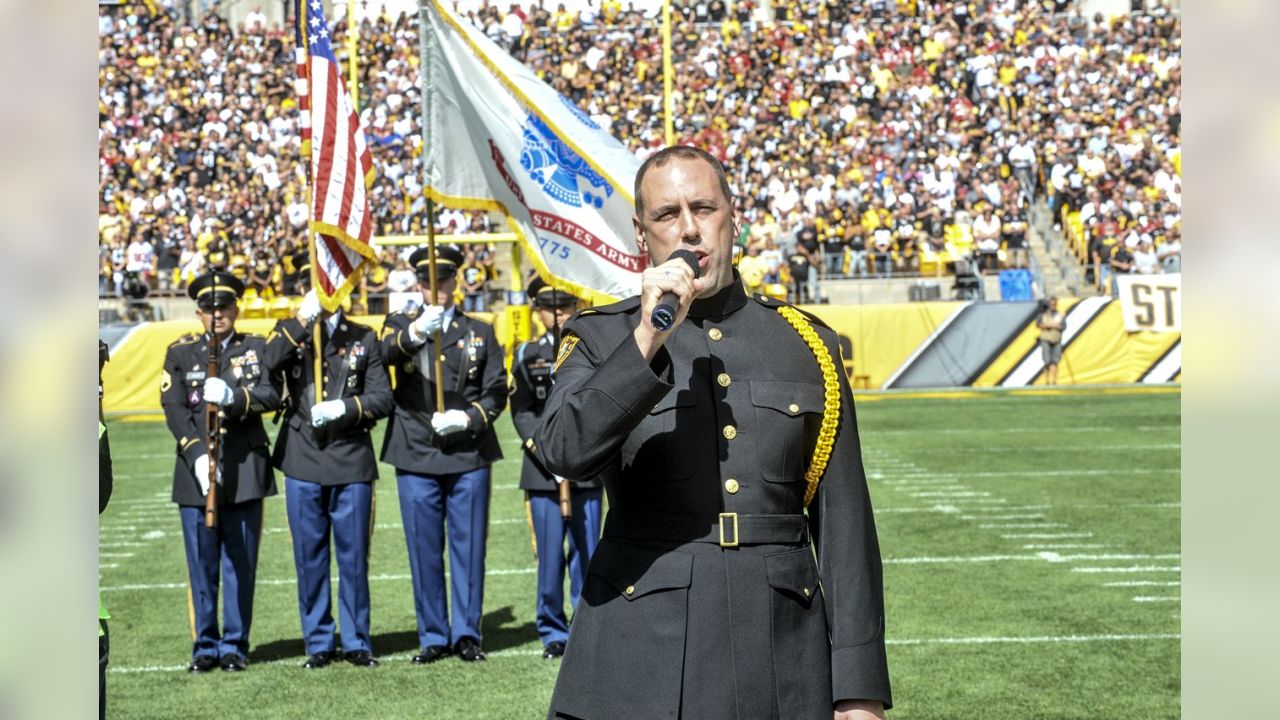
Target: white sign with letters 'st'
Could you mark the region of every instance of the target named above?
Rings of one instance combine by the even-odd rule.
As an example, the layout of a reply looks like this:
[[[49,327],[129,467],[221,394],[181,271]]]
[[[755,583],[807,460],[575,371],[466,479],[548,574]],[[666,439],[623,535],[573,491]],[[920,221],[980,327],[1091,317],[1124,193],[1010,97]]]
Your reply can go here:
[[[1181,274],[1164,274],[1160,275],[1121,275],[1117,277],[1118,292],[1126,331],[1181,332]]]

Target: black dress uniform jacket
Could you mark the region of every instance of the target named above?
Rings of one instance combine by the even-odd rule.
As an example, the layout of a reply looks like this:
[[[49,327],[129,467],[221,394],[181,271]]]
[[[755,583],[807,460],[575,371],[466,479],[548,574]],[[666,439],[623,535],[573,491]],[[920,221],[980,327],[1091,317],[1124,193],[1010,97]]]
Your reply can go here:
[[[541,337],[526,342],[518,346],[512,360],[510,405],[512,421],[525,449],[520,484],[521,489],[539,491],[556,491],[558,487],[553,475],[543,467],[534,453],[529,452],[533,436],[541,420],[547,403],[551,395],[556,348],[553,335],[545,332]],[[575,483],[583,487],[598,488],[601,484],[598,478]]]
[[[392,395],[379,341],[373,328],[340,317],[334,333],[330,334],[326,322],[320,319],[324,357],[324,400],[342,399],[345,409],[343,416],[318,428],[312,428],[310,410],[315,403],[313,330],[306,328],[295,317],[279,320],[267,341],[266,360],[270,372],[283,375],[283,382],[287,388],[285,424],[278,437],[273,456],[274,464],[287,476],[323,485],[338,485],[373,481],[378,477],[377,462],[369,432],[376,422],[391,411]]]
[[[276,485],[268,450],[269,441],[261,417],[262,413],[276,410],[280,405],[280,391],[264,364],[266,341],[260,336],[234,332],[227,346],[220,351],[219,376],[233,391],[234,403],[221,409],[223,434],[219,457],[218,498],[220,504],[238,503],[276,495]],[[207,425],[203,392],[208,366],[208,334],[184,336],[170,345],[166,353],[161,385],[161,402],[168,427],[177,440],[177,452],[172,493],[173,503],[190,506],[203,506],[205,501],[193,471],[194,462],[208,451],[204,441]]]
[[[432,372],[431,353],[437,351],[430,335],[422,345],[413,342],[408,328],[422,311],[416,306],[411,310],[389,314],[383,327],[382,342],[386,363],[395,370],[394,409],[385,436],[381,459],[399,469],[426,475],[462,473],[491,464],[503,456],[492,424],[506,406],[507,392],[502,349],[496,339],[491,325],[469,317],[455,307],[450,325],[442,331],[444,410],[463,409],[471,419],[469,429],[438,438],[431,425],[431,415],[436,412],[434,380],[426,377]]]
[[[708,719],[831,718],[833,702],[846,699],[891,700],[884,641],[881,562],[863,466],[852,399],[844,372],[837,372],[842,413],[833,452],[818,492],[804,515],[805,472],[812,457],[824,408],[823,376],[812,350],[767,297],[748,298],[739,282],[712,297],[697,301],[651,362],[646,364],[631,336],[640,319],[638,298],[581,313],[567,324],[554,389],[534,450],[548,469],[571,479],[602,474],[610,506],[601,543],[592,559],[551,705],[551,713],[593,720],[620,717]],[[808,316],[838,369],[841,365],[836,334]]]

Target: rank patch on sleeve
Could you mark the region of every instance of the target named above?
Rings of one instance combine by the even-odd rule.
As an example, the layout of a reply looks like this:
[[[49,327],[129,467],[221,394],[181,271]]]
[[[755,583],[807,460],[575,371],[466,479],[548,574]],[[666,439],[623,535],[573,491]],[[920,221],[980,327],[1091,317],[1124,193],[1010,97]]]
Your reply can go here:
[[[555,368],[557,371],[562,364],[571,354],[580,340],[575,334],[568,332],[562,339],[555,364]]]
[[[162,372],[162,377],[161,381],[160,390],[162,393],[169,390],[172,382],[171,377],[167,370]]]

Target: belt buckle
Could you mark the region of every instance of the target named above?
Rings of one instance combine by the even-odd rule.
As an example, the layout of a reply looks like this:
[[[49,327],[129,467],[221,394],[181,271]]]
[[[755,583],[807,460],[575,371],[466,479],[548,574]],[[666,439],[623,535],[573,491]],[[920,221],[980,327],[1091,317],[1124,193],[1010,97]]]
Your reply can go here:
[[[739,544],[738,521],[738,513],[735,512],[719,513],[719,545],[722,547],[737,547]],[[726,540],[726,519],[731,520],[732,534],[732,540]]]

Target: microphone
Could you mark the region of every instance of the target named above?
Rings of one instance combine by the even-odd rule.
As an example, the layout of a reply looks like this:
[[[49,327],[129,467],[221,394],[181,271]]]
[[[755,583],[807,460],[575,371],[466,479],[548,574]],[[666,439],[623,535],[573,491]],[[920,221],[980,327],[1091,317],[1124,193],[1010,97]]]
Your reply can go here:
[[[675,320],[679,303],[678,296],[668,290],[661,296],[659,304],[654,308],[651,314],[651,323],[659,332],[665,332],[672,326]],[[695,279],[700,276],[700,268],[697,257],[693,252],[685,249],[678,249],[671,254],[668,259],[680,259],[685,261],[693,271]]]

